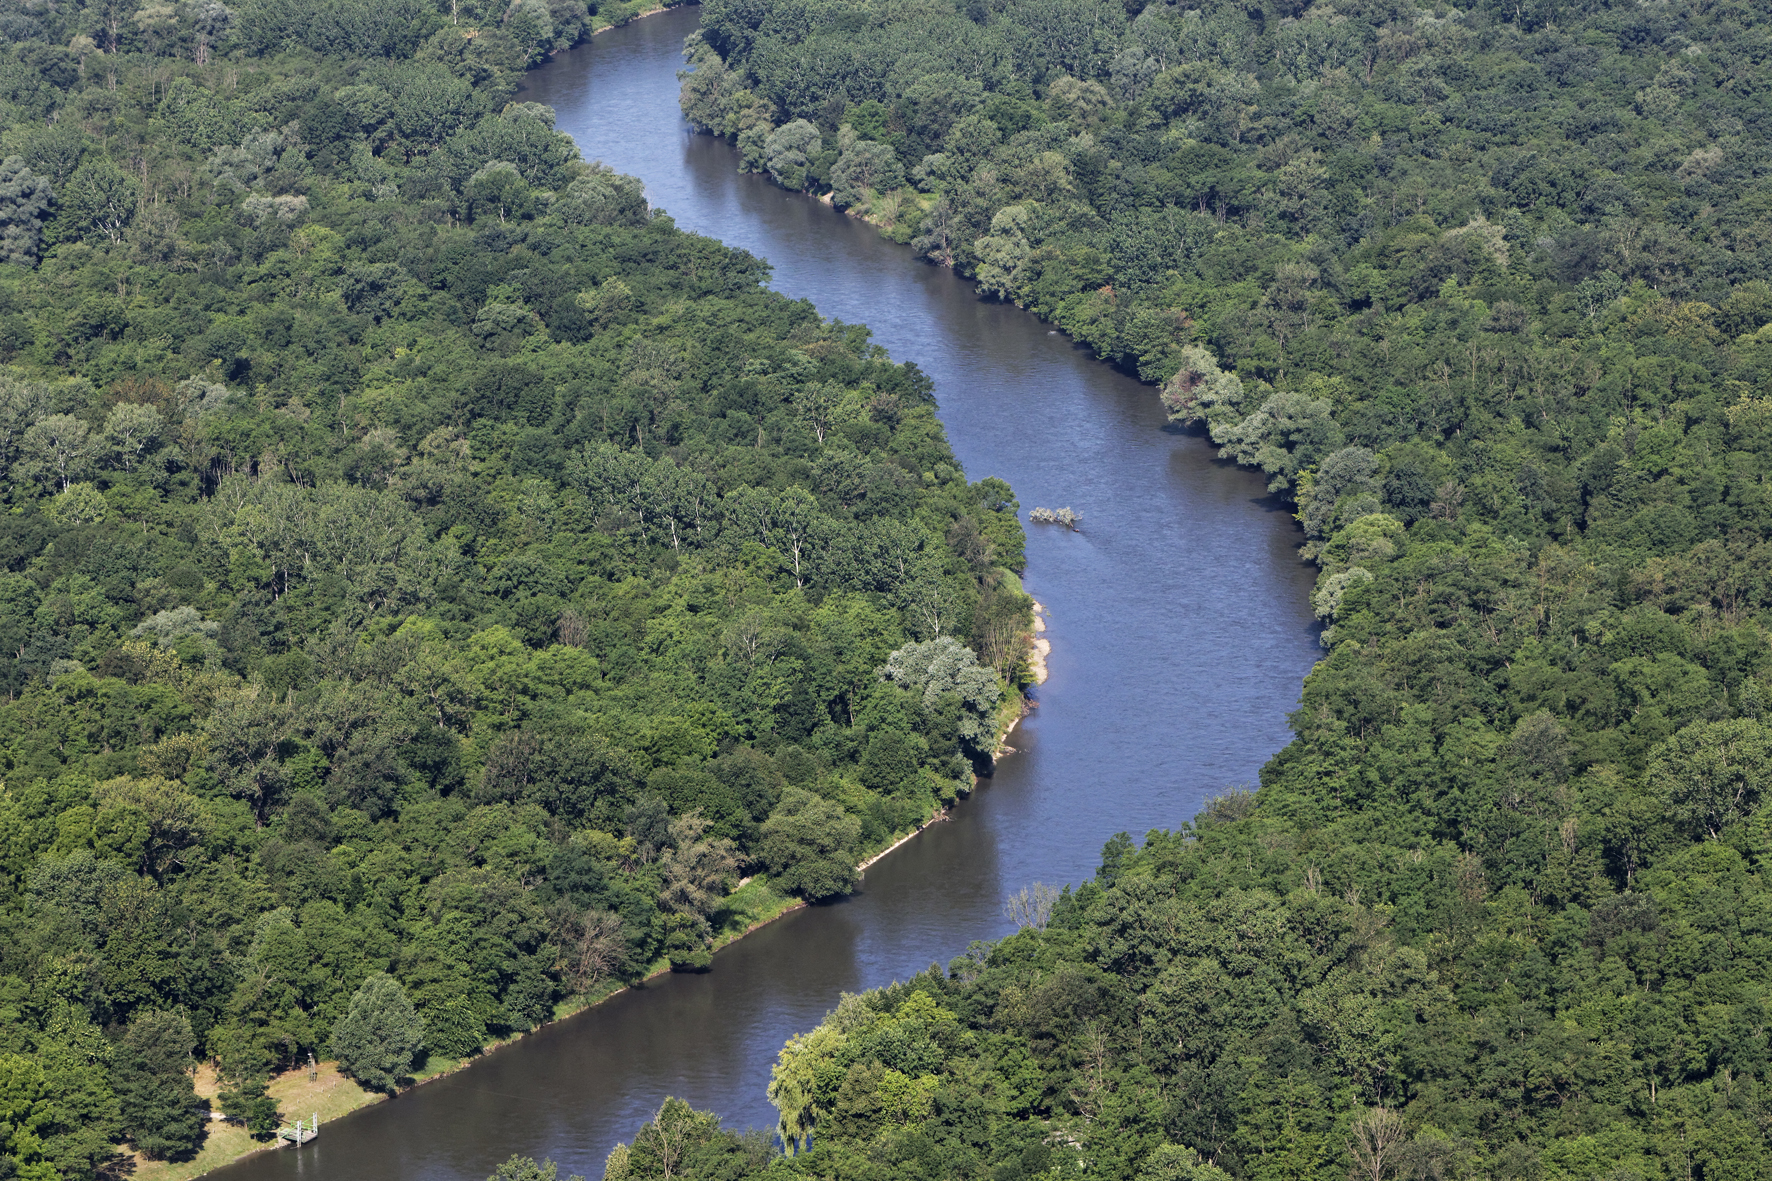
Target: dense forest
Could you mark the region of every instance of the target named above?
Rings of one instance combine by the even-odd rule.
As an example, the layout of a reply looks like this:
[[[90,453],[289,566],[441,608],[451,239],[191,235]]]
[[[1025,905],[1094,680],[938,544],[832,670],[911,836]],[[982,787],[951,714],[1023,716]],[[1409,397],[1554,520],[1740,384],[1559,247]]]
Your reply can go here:
[[[1422,3],[1370,0],[1169,3],[1003,0],[882,5],[794,0],[710,0],[682,94],[691,121],[737,141],[744,166],[822,194],[1159,386],[1171,413],[1294,501],[1314,560],[1325,653],[1256,792],[1228,791],[1189,824],[1108,845],[1097,879],[1021,910],[1021,932],[888,990],[844,1000],[822,1025],[789,1043],[775,1069],[783,1158],[670,1104],[610,1161],[609,1177],[1023,1178],[1716,1181],[1772,1174],[1772,808],[1772,581],[1772,287],[1767,8],[1749,3]]]
[[[581,159],[546,107],[511,101],[524,68],[627,10],[558,0],[490,6],[409,0],[45,4],[0,2],[0,1018],[0,1175],[46,1181],[128,1173],[128,1152],[178,1159],[204,1138],[190,1068],[216,1062],[226,1110],[265,1136],[280,1119],[266,1078],[317,1053],[374,1089],[555,1016],[559,1005],[662,965],[704,968],[744,876],[777,905],[847,893],[859,857],[970,789],[1019,699],[1029,619],[1016,501],[1001,480],[966,483],[936,421],[930,381],[849,327],[764,288],[768,267],[650,211],[637,181]]]

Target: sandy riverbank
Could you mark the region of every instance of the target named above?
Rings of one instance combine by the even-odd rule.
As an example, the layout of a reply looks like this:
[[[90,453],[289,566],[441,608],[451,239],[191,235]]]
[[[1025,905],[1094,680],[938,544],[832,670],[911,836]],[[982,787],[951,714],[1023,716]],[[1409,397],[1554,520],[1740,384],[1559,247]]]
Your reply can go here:
[[[1032,644],[1029,660],[1030,667],[1034,675],[1034,684],[1042,684],[1047,680],[1049,673],[1047,661],[1051,651],[1051,642],[1043,636],[1047,629],[1047,609],[1036,600],[1033,606],[1035,639]]]

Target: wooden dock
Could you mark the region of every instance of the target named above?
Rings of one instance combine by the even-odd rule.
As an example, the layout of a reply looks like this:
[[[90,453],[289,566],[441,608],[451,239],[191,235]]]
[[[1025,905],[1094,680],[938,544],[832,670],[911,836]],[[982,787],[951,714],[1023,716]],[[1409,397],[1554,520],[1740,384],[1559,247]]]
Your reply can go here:
[[[305,1126],[299,1118],[292,1126],[286,1126],[279,1129],[276,1134],[280,1144],[290,1144],[298,1147],[314,1139],[318,1134],[318,1118],[316,1113],[309,1124]]]

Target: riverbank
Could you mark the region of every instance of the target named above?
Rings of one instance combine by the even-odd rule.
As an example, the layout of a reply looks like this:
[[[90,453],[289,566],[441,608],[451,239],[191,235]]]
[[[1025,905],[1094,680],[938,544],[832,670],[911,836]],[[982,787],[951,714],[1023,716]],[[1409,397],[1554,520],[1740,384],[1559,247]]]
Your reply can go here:
[[[387,1097],[366,1091],[340,1072],[335,1062],[320,1062],[311,1080],[306,1065],[273,1078],[268,1091],[290,1120],[318,1118],[322,1125]],[[250,1156],[277,1148],[277,1143],[263,1144],[253,1140],[242,1125],[214,1118],[202,1148],[190,1161],[151,1161],[133,1153],[132,1181],[187,1181]],[[195,1087],[198,1097],[214,1104],[222,1088],[213,1063],[203,1063],[196,1068]]]
[[[1048,679],[1049,673],[1047,660],[1051,652],[1051,642],[1043,634],[1047,629],[1047,609],[1036,600],[1032,608],[1034,618],[1033,623],[1035,635],[1030,649],[1029,664],[1035,686],[1043,683]]]
[[[591,16],[592,36],[599,35],[642,18],[661,14],[674,8],[687,6],[683,3],[671,4],[659,3],[655,0],[630,0],[630,2],[612,5]]]
[[[672,971],[668,960],[659,959],[633,985],[611,980],[586,993],[559,1002],[552,1018],[537,1027],[486,1043],[479,1053],[463,1059],[430,1058],[395,1094],[368,1091],[340,1072],[336,1061],[320,1061],[311,1080],[306,1064],[273,1077],[267,1093],[277,1101],[286,1121],[318,1119],[322,1130],[334,1120],[465,1069],[543,1029],[593,1008],[617,995]],[[252,1139],[243,1125],[217,1118],[212,1120],[203,1148],[189,1161],[152,1161],[133,1153],[133,1181],[188,1181],[251,1156],[285,1147],[281,1142],[261,1143]],[[715,953],[785,915],[808,905],[803,901],[772,890],[764,874],[745,880],[727,896],[719,912],[713,948]],[[195,1081],[197,1096],[218,1108],[221,1087],[213,1062],[198,1066]],[[862,869],[920,830],[921,826],[863,864]]]
[[[856,205],[841,209],[846,216],[873,226],[885,237],[901,245],[909,245],[923,216],[933,207],[934,198],[906,187],[897,191],[872,193],[866,206]],[[833,191],[809,194],[816,200],[835,209]]]
[[[393,1094],[368,1091],[340,1072],[336,1061],[319,1061],[312,1079],[305,1065],[273,1077],[267,1089],[287,1120],[317,1118],[323,1133],[328,1123],[470,1067],[544,1029],[590,1010],[616,996],[672,972],[668,959],[660,958],[632,983],[610,980],[591,991],[559,1002],[551,1019],[534,1028],[486,1043],[479,1053],[462,1059],[431,1059]],[[287,1147],[281,1142],[261,1143],[252,1139],[242,1125],[218,1118],[212,1120],[203,1148],[189,1161],[152,1161],[133,1153],[133,1181],[189,1181],[257,1154]],[[788,914],[806,908],[806,901],[774,891],[765,874],[743,879],[716,911],[715,954]],[[857,864],[858,875],[933,826],[950,818],[953,808],[937,806],[929,817],[904,832],[889,835],[884,845],[870,853]],[[221,1085],[212,1062],[199,1065],[195,1081],[198,1096],[218,1108]],[[1003,740],[1022,714],[1019,705],[1007,722],[999,726],[999,753],[1010,753]]]
[[[305,1067],[277,1077],[270,1089],[288,1120],[319,1114],[322,1130],[345,1115],[376,1104],[392,1096],[366,1091],[343,1076],[331,1062],[322,1064],[315,1079],[309,1081]],[[433,1059],[401,1093],[486,1061],[491,1055],[516,1046],[532,1032],[585,1013],[631,987],[642,986],[671,970],[667,962],[659,961],[632,985],[610,982],[588,994],[560,1002],[550,1021],[534,1030],[492,1042],[476,1055],[460,1060]],[[765,879],[744,882],[729,898],[714,948],[716,953],[807,904],[772,891]],[[139,1162],[139,1181],[185,1181],[272,1148],[252,1141],[240,1126],[213,1122],[209,1141],[195,1160],[174,1164]],[[910,830],[893,834],[858,864],[863,873],[940,821],[948,821],[953,809],[939,808]],[[999,718],[998,746],[1023,714],[1023,702],[1011,693]],[[636,6],[618,22],[623,25],[670,11],[665,5]],[[359,1127],[380,1127],[391,1112],[357,1121]],[[348,1144],[351,1134],[341,1128],[336,1135]],[[603,33],[618,26],[613,22],[594,31]],[[636,1003],[620,1013],[649,1007]],[[551,1052],[531,1047],[530,1054]],[[279,1160],[274,1167],[283,1168],[287,1162]],[[208,1094],[215,1092],[212,1076]]]

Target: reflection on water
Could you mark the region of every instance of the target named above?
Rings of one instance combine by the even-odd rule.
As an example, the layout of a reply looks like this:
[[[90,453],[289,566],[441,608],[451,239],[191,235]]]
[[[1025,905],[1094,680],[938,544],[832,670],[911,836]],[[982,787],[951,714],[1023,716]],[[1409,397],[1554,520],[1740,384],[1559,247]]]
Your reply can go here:
[[[999,475],[1012,483],[1024,507],[1072,505],[1085,515],[1081,532],[1030,526],[1028,589],[1051,610],[1051,676],[993,779],[953,816],[875,866],[854,899],[795,913],[720,954],[710,974],[663,978],[491,1056],[486,1062],[327,1127],[311,1147],[268,1153],[227,1170],[229,1181],[311,1176],[329,1181],[479,1180],[511,1153],[554,1158],[565,1172],[599,1177],[605,1153],[673,1093],[740,1126],[773,1123],[764,1092],[773,1055],[791,1033],[811,1027],[844,992],[876,986],[961,954],[970,940],[1004,934],[1003,897],[1031,881],[1072,882],[1092,873],[1103,842],[1116,832],[1174,826],[1223,786],[1254,782],[1259,766],[1289,738],[1284,721],[1317,648],[1294,525],[1254,476],[1220,463],[1200,440],[1168,431],[1155,392],[1097,363],[1022,311],[976,300],[970,286],[822,204],[737,173],[729,146],[689,134],[676,115],[678,51],[698,12],[684,8],[602,36],[535,73],[523,99],[551,104],[584,153],[644,179],[649,199],[687,228],[747,249],[774,264],[774,286],[835,318],[868,324],[897,360],[914,360],[935,379],[943,421],[970,478]]]

